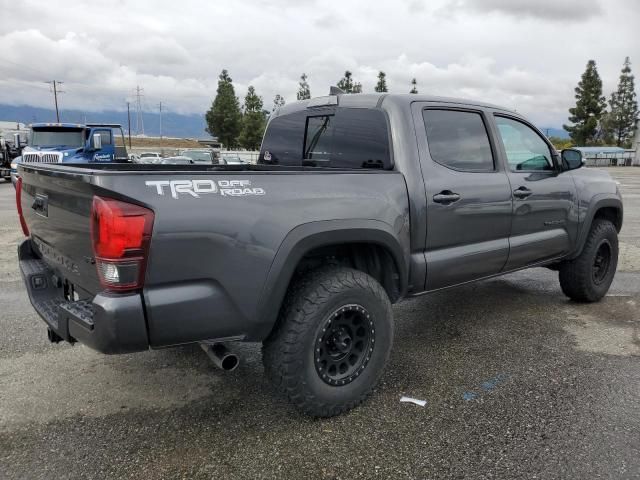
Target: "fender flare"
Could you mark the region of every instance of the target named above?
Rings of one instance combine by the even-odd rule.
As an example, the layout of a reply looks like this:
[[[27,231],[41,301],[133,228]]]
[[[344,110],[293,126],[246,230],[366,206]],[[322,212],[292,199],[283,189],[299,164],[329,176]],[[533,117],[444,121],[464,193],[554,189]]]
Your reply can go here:
[[[569,258],[572,259],[578,257],[581,253],[592,225],[593,220],[598,210],[609,207],[614,208],[619,211],[620,219],[620,225],[622,225],[623,215],[623,204],[621,198],[613,194],[608,194],[603,194],[595,195],[589,204],[584,219],[581,224],[576,243],[577,247],[575,251]]]
[[[300,225],[289,232],[280,245],[268,272],[258,303],[258,316],[260,320],[259,337],[264,338],[269,334],[275,323],[292,277],[301,259],[310,251],[319,247],[352,243],[369,243],[378,245],[384,248],[390,253],[398,271],[400,279],[400,293],[403,297],[407,290],[409,257],[400,244],[390,225],[379,220],[329,220],[312,222]]]

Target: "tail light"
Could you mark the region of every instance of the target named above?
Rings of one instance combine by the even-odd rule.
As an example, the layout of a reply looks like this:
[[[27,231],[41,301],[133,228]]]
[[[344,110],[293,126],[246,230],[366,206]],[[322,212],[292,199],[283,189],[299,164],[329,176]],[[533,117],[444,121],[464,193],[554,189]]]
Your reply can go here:
[[[94,196],[91,213],[91,235],[98,274],[101,284],[105,289],[115,291],[125,291],[139,289],[143,287],[146,264],[154,219],[153,211],[140,206],[108,198]]]
[[[30,233],[23,214],[21,199],[22,189],[22,177],[18,177],[16,185],[16,191],[15,189],[16,197],[16,202],[17,210],[22,230],[25,236],[29,236]]]

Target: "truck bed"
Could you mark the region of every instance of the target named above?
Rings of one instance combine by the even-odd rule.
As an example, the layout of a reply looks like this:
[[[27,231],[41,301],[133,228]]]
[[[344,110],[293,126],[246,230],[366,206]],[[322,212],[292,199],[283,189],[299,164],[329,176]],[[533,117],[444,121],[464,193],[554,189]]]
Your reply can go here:
[[[403,175],[394,171],[359,169],[355,170],[245,165],[230,166],[117,164],[21,165],[18,169],[23,182],[21,203],[30,234],[25,255],[41,262],[60,283],[58,299],[66,302],[64,289],[71,289],[77,300],[89,302],[104,295],[96,270],[90,230],[91,207],[94,196],[114,199],[142,206],[153,211],[155,215],[143,290],[132,294],[139,299],[149,342],[139,348],[156,347],[227,337],[259,341],[268,334],[277,314],[270,306],[280,304],[269,300],[275,295],[284,295],[291,274],[290,264],[303,254],[300,242],[311,242],[305,249],[327,232],[340,231],[346,240],[355,244],[365,229],[376,229],[382,241],[404,239],[398,249],[399,262],[409,263],[409,211],[406,186]],[[108,298],[123,296],[117,293],[107,293]]]

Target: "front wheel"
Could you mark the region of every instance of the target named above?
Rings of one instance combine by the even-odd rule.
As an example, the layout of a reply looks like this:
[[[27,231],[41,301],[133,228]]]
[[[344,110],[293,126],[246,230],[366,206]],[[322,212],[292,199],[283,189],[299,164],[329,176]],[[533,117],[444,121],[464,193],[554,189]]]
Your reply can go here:
[[[559,271],[559,279],[563,293],[573,300],[583,302],[595,302],[600,300],[608,291],[615,275],[618,259],[618,242],[617,231],[614,225],[609,221],[597,218],[593,223],[581,253],[577,258],[561,263]]]
[[[391,305],[384,289],[375,279],[363,272],[343,267],[329,267],[308,274],[289,292],[276,327],[263,346],[263,360],[267,374],[272,381],[300,411],[315,417],[329,417],[343,413],[364,401],[378,383],[390,354],[393,338],[393,325]]]

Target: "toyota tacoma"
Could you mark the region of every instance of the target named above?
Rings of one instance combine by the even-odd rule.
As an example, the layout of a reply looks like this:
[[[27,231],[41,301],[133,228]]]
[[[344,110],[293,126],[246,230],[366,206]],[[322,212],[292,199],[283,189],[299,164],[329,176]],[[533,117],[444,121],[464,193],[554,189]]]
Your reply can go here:
[[[332,95],[285,105],[270,117],[256,165],[41,164],[21,163],[16,191],[19,218],[26,238],[19,246],[19,264],[32,305],[46,323],[51,341],[80,342],[103,353],[123,353],[198,343],[226,369],[238,364],[228,349],[235,342],[262,342],[265,372],[289,400],[304,413],[321,418],[339,414],[361,403],[378,383],[390,354],[394,334],[392,305],[402,299],[541,265],[558,271],[561,290],[576,302],[597,302],[607,293],[616,271],[623,206],[618,187],[605,171],[584,168],[579,150],[556,151],[545,136],[519,113],[481,102],[417,95],[372,94],[344,95],[334,90]]]

